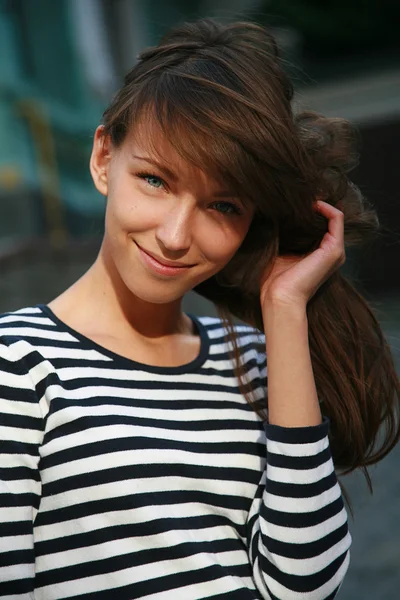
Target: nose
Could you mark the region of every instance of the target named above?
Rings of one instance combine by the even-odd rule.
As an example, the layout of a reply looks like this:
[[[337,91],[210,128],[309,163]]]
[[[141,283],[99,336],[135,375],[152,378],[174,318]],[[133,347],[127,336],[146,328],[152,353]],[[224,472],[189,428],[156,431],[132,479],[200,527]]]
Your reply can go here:
[[[172,207],[163,217],[156,230],[156,238],[161,247],[167,251],[182,254],[186,252],[191,247],[194,215],[194,207],[188,202],[181,202]]]

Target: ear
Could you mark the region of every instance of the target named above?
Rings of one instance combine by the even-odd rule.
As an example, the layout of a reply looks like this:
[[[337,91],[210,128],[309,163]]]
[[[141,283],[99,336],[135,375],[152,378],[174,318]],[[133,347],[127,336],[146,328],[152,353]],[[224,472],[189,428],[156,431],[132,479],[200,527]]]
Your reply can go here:
[[[97,127],[94,137],[93,146],[90,162],[90,170],[95,187],[102,195],[107,196],[108,192],[108,173],[111,156],[111,141],[109,136],[104,134],[104,125]]]

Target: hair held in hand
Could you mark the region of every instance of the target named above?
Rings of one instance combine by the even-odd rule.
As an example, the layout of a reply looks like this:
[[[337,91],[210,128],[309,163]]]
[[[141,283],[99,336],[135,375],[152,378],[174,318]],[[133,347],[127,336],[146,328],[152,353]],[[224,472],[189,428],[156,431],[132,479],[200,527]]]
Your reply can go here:
[[[229,324],[233,315],[263,330],[260,306],[260,275],[277,255],[305,254],[317,248],[327,228],[327,221],[313,210],[313,203],[318,197],[345,212],[345,245],[359,244],[379,230],[375,213],[348,178],[348,173],[356,165],[355,136],[349,123],[310,112],[294,114],[292,106],[293,88],[283,69],[275,41],[266,29],[253,23],[236,23],[222,26],[209,19],[182,26],[165,37],[158,46],[145,50],[126,77],[125,84],[104,114],[104,131],[116,146],[121,144],[130,128],[141,119],[150,127],[160,128],[181,156],[222,182],[236,196],[256,207],[256,214],[242,246],[224,270],[200,285],[196,291],[214,302]],[[367,467],[384,457],[399,439],[398,418],[400,387],[390,350],[373,312],[348,280],[337,271],[318,291],[308,304],[309,334],[315,380],[323,412],[331,421],[331,443],[336,467],[344,472]],[[245,376],[236,365],[245,396],[251,401],[251,390],[246,389]]]

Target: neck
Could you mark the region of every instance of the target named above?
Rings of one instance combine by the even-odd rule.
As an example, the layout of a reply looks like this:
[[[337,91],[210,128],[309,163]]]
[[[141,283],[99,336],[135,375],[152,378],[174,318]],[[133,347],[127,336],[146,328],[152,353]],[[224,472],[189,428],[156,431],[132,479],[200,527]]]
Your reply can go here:
[[[144,338],[151,339],[161,338],[178,333],[192,333],[192,322],[182,311],[181,304],[182,298],[167,304],[155,304],[144,301],[133,295],[123,282],[113,264],[102,248],[97,259],[93,265],[74,286],[52,303],[55,310],[65,311],[65,308],[72,307],[77,320],[92,324],[95,329],[109,330],[112,335],[118,335],[118,331],[124,336],[133,332]]]

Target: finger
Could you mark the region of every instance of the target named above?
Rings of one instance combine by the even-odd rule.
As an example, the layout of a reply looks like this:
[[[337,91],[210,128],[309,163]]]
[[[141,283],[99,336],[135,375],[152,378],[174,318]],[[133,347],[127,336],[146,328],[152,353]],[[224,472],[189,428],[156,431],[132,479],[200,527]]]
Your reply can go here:
[[[315,210],[327,218],[328,222],[328,230],[329,234],[333,237],[338,247],[344,252],[344,213],[340,210],[333,206],[323,201],[319,200],[315,204]]]
[[[341,217],[341,218],[345,217],[343,211],[336,207],[322,200],[318,200],[313,203],[314,208],[319,212],[325,216],[329,219]]]

